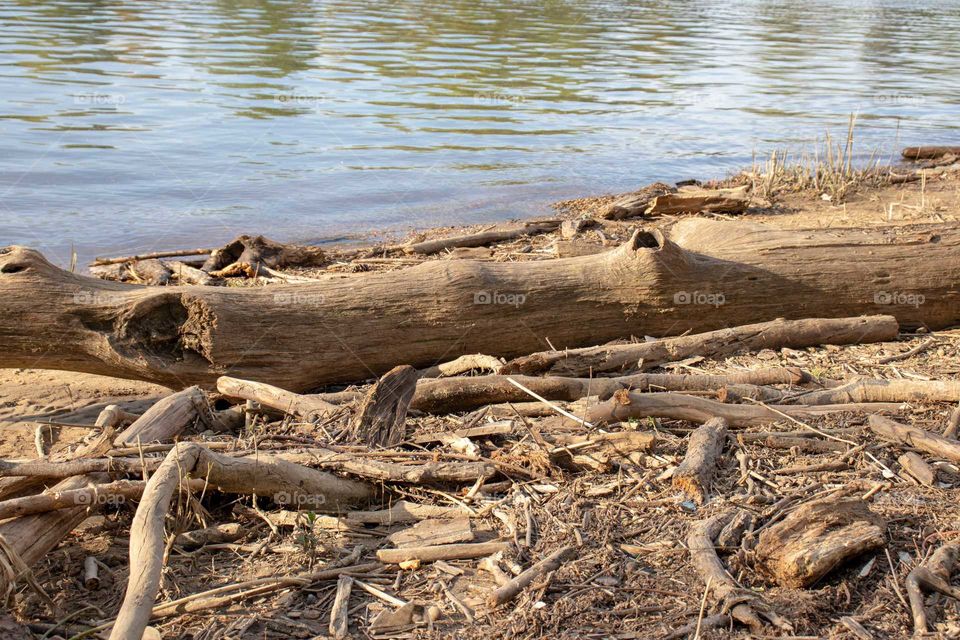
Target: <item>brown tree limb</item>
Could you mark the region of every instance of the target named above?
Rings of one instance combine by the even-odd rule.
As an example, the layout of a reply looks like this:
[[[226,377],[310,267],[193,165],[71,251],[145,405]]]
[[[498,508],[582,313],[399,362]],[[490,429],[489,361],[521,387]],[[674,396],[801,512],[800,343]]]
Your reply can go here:
[[[491,594],[487,600],[488,605],[493,609],[513,599],[536,579],[541,576],[554,572],[576,552],[576,546],[566,546],[556,550],[521,573],[509,582],[499,587]]]
[[[896,411],[902,409],[901,405],[886,403],[868,403],[815,406],[773,405],[745,405],[727,404],[704,398],[676,393],[642,393],[617,391],[612,398],[589,407],[582,418],[592,424],[621,422],[633,418],[657,417],[677,419],[703,423],[715,417],[724,418],[731,427],[742,427],[773,423],[784,419],[784,414],[802,420],[832,413],[849,412],[863,412]]]
[[[946,402],[954,402],[960,399],[960,381],[946,380],[930,381],[899,379],[895,380],[860,379],[835,388],[814,391],[796,396],[790,402],[798,404],[809,405],[872,402],[909,402],[913,403]]]
[[[523,373],[527,374],[548,373],[555,375],[577,376],[635,368],[648,369],[692,356],[721,357],[740,352],[787,348],[797,349],[824,344],[860,344],[895,340],[899,330],[896,319],[892,315],[848,318],[814,318],[798,320],[779,320],[716,330],[705,333],[631,344],[616,344],[565,350],[539,352],[511,360],[501,369],[501,373]]]
[[[956,543],[945,544],[937,549],[927,561],[913,569],[909,574],[905,582],[911,609],[914,627],[914,636],[926,635],[929,629],[927,613],[924,602],[924,591],[942,594],[955,599],[960,599],[960,590],[950,584],[950,578],[960,552],[960,546]]]
[[[380,562],[391,564],[397,564],[413,560],[418,560],[424,562],[431,562],[439,560],[468,559],[486,556],[507,550],[510,546],[509,542],[486,542],[436,545],[419,547],[409,547],[397,549],[381,549],[377,551],[377,557]]]
[[[673,487],[681,491],[690,499],[702,505],[706,500],[727,435],[727,422],[722,418],[712,418],[697,429],[690,435],[687,450],[683,461],[673,473],[672,482]]]
[[[156,442],[169,442],[187,428],[197,423],[208,427],[213,424],[214,418],[203,391],[199,387],[193,386],[163,398],[152,406],[115,439],[114,445],[118,447]]]
[[[737,621],[750,627],[752,632],[761,633],[763,626],[761,616],[783,629],[790,629],[789,625],[777,614],[756,594],[739,586],[729,574],[717,554],[714,541],[733,514],[731,513],[696,522],[691,525],[687,538],[687,545],[693,565],[705,583],[709,585],[707,597],[714,605],[719,607],[722,613],[728,613]]]
[[[402,247],[405,252],[426,255],[438,253],[447,249],[462,247],[476,247],[511,240],[525,236],[551,232],[559,228],[560,220],[548,220],[537,222],[528,222],[502,226],[498,228],[473,234],[463,235],[420,242],[406,245]]]
[[[147,484],[131,525],[130,544],[130,576],[124,600],[110,636],[111,640],[122,640],[141,637],[153,612],[163,563],[165,545],[164,524],[172,495],[189,476],[203,478],[213,486],[228,492],[247,492],[252,490],[261,495],[270,495],[277,501],[301,504],[305,498],[319,510],[337,510],[372,497],[374,493],[370,486],[341,479],[294,464],[273,460],[248,460],[223,456],[193,444],[184,444],[172,449]]]
[[[948,155],[956,155],[960,156],[960,147],[954,146],[919,146],[903,148],[902,155],[905,159],[913,160],[926,159],[934,159]]]
[[[960,442],[913,426],[904,425],[883,416],[871,415],[868,420],[869,428],[881,438],[918,449],[955,463],[960,463]]]
[[[254,401],[271,408],[297,416],[307,421],[311,421],[316,418],[324,418],[332,416],[341,411],[341,407],[316,397],[294,393],[268,384],[224,376],[217,379],[217,388],[220,393],[230,397]]]
[[[445,413],[470,410],[486,405],[529,400],[529,395],[508,381],[508,376],[548,400],[574,401],[589,396],[598,396],[605,400],[621,389],[640,391],[703,391],[720,389],[730,384],[798,384],[809,376],[796,367],[781,368],[768,368],[724,375],[690,374],[657,374],[645,373],[609,378],[570,378],[555,376],[541,377],[517,375],[513,376],[497,375],[428,379],[419,382],[411,404],[411,409],[431,413]]]

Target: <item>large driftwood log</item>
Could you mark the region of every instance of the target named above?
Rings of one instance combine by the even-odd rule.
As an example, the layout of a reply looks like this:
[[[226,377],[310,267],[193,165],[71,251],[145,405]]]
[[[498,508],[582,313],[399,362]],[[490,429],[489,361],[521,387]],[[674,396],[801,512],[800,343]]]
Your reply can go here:
[[[0,366],[66,369],[148,380],[181,388],[195,383],[212,384],[222,373],[267,381],[295,391],[326,383],[364,379],[405,363],[420,368],[457,355],[482,352],[499,357],[515,357],[541,349],[545,338],[560,349],[635,335],[661,336],[692,331],[704,331],[777,317],[843,317],[884,311],[895,315],[902,326],[926,325],[934,330],[960,322],[960,224],[929,225],[915,229],[778,230],[747,224],[689,218],[674,225],[668,238],[659,230],[637,232],[628,242],[611,252],[578,258],[523,262],[432,261],[407,269],[306,284],[250,288],[175,287],[147,288],[86,278],[58,269],[34,251],[18,247],[0,248],[0,293],[7,309],[0,321]]]
[[[884,545],[886,524],[882,518],[871,512],[864,501],[859,498],[841,498],[829,497],[805,503],[782,520],[763,530],[760,536],[756,550],[759,568],[782,586],[793,588],[807,587],[850,559]]]
[[[744,351],[787,348],[797,349],[824,344],[857,344],[890,341],[897,337],[899,329],[896,318],[889,316],[846,318],[816,318],[797,320],[778,320],[647,342],[605,345],[575,349],[544,351],[517,358],[509,362],[501,368],[501,373],[549,374],[571,376],[629,369],[648,369],[692,356],[721,357]]]
[[[727,432],[727,422],[721,418],[714,418],[705,423],[691,434],[684,459],[674,472],[671,484],[699,504],[703,504],[707,497],[720,455],[725,444]]]

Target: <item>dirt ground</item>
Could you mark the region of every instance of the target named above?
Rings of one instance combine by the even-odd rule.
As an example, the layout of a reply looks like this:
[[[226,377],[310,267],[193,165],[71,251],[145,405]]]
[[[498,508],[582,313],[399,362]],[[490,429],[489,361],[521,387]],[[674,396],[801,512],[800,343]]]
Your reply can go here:
[[[960,511],[956,500],[960,469],[945,460],[936,463],[937,481],[925,487],[902,474],[897,459],[903,451],[867,433],[864,415],[844,414],[799,424],[788,422],[737,431],[717,473],[711,501],[701,507],[678,498],[668,476],[683,457],[691,423],[653,419],[621,425],[626,430],[653,430],[659,439],[655,453],[619,461],[603,471],[572,471],[552,463],[533,436],[541,418],[516,421],[512,433],[477,440],[482,457],[517,466],[524,471],[468,494],[469,487],[437,488],[391,485],[387,499],[467,508],[479,539],[496,537],[517,542],[507,558],[524,568],[561,546],[575,544],[578,551],[547,580],[539,580],[508,605],[489,611],[481,602],[496,584],[472,559],[426,564],[401,570],[392,564],[356,577],[404,601],[440,607],[440,618],[429,623],[415,616],[392,628],[377,616],[396,607],[355,586],[349,605],[353,637],[663,638],[700,617],[705,584],[689,561],[685,540],[690,523],[738,508],[752,513],[759,523],[818,495],[867,496],[870,509],[885,520],[886,545],[842,566],[806,589],[784,589],[757,572],[751,548],[721,549],[721,558],[742,587],[762,596],[793,627],[790,632],[767,627],[768,637],[856,637],[901,638],[913,632],[904,579],[941,544],[960,539]],[[296,526],[275,526],[251,507],[275,512],[269,501],[213,495],[200,504],[183,504],[168,528],[187,530],[219,522],[240,522],[246,533],[233,544],[190,549],[171,546],[158,603],[244,580],[297,573],[329,565],[355,552],[366,561],[390,533],[408,526],[352,526],[343,531],[325,529],[302,518]],[[9,609],[37,637],[77,637],[116,615],[128,575],[128,529],[136,503],[105,504],[34,568],[35,577],[68,619],[59,625],[36,594],[21,583]],[[75,373],[0,369],[0,458],[35,460],[38,427],[47,453],[64,451],[89,436],[97,414],[111,403],[138,415],[170,391],[155,385]],[[798,366],[817,378],[956,379],[960,371],[960,330],[904,335],[893,343],[772,351],[684,361],[671,369],[683,373],[730,373],[772,366]],[[955,167],[932,171],[924,181],[860,190],[838,206],[811,192],[787,193],[754,203],[743,219],[787,229],[957,222],[960,218],[960,176]],[[163,637],[199,640],[326,637],[336,582],[324,582],[225,604],[212,610],[165,617],[153,623]],[[428,259],[547,260],[564,251],[599,251],[623,241],[639,226],[672,224],[667,219],[608,221],[582,231],[566,247],[557,232],[482,248],[454,251]],[[316,425],[259,417],[236,435],[203,435],[241,451],[288,447],[297,442],[327,444]],[[784,468],[838,461],[839,452],[773,448],[737,434],[765,431],[810,437],[810,427],[852,442],[842,470],[781,474]],[[368,271],[406,268],[412,261],[371,252],[366,258],[337,261],[325,268],[294,272],[319,277],[361,277]],[[907,405],[893,418],[940,434],[957,403]],[[938,637],[960,637],[960,607],[955,599],[928,599]],[[461,428],[467,415],[409,417],[408,435]],[[558,204],[557,215],[570,219],[597,213],[616,196],[600,196]],[[83,562],[90,555],[103,563],[98,587],[83,586]],[[702,639],[749,635],[740,625],[700,630]],[[437,458],[450,452],[443,447],[409,446],[410,455]],[[484,229],[477,225],[468,229],[441,229],[413,234],[416,239]],[[916,348],[916,354],[883,363]]]

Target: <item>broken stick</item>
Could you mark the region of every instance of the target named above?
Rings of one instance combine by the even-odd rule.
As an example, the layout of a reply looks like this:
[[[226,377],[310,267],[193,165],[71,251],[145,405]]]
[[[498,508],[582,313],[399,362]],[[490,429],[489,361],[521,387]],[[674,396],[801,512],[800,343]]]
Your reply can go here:
[[[701,505],[705,502],[719,458],[725,443],[727,431],[727,422],[722,418],[713,418],[694,431],[690,436],[687,451],[683,461],[674,472],[672,480],[673,487],[684,493],[688,498]]]

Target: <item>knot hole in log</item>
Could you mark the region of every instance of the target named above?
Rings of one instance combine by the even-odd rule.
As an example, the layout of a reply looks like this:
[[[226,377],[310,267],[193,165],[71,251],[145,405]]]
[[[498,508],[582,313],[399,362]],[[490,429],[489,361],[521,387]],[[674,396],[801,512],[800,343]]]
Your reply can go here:
[[[209,334],[210,328],[215,325],[215,318],[204,304],[196,299],[176,293],[156,295],[136,303],[125,313],[118,318],[114,333],[117,339],[116,348],[126,351],[168,360],[179,360],[195,355],[210,361],[208,350],[211,344]]]

